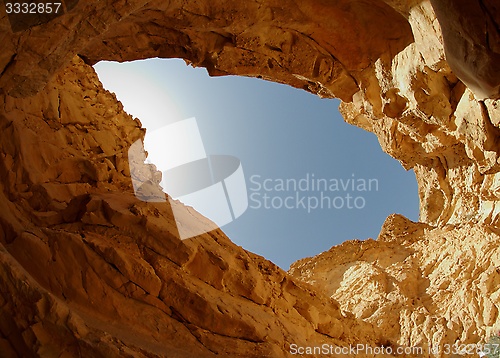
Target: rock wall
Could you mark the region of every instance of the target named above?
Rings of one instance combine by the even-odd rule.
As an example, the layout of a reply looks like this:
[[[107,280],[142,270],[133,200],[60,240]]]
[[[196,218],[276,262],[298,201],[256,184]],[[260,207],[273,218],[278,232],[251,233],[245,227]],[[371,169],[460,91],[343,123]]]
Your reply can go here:
[[[452,1],[308,0],[299,2],[173,1],[64,1],[60,13],[51,16],[7,15],[0,3],[0,105],[0,246],[0,351],[3,356],[142,356],[195,357],[214,356],[276,357],[290,355],[290,345],[330,345],[418,346],[426,349],[423,355],[443,356],[446,344],[483,342],[498,319],[500,279],[496,264],[498,260],[499,166],[499,9],[493,0]],[[145,135],[139,121],[125,114],[114,96],[103,89],[90,65],[102,60],[125,61],[152,57],[180,57],[195,66],[205,66],[211,75],[241,74],[284,83],[324,96],[341,98],[344,120],[376,134],[383,149],[417,175],[421,205],[420,223],[413,223],[400,216],[389,216],[377,241],[349,242],[315,257],[298,261],[287,274],[266,260],[237,247],[219,229],[181,242],[168,203],[143,203],[133,196],[127,151],[131,144]],[[186,207],[183,225],[208,226],[205,219]],[[144,165],[143,172],[153,190],[160,181],[153,166]]]
[[[500,286],[499,249],[500,242],[499,231],[490,226],[473,224],[449,225],[437,229],[422,223],[414,223],[399,215],[392,215],[386,221],[377,240],[346,242],[315,257],[300,260],[293,264],[290,270],[291,275],[311,284],[339,302],[341,309],[350,312],[363,321],[370,322],[384,331],[384,337],[403,346],[420,347],[436,356],[459,356],[476,357],[479,349],[498,326],[498,317]]]
[[[100,357],[149,356],[181,357],[242,356],[247,357],[282,356],[290,344],[338,344],[361,340],[379,344],[383,334],[369,324],[342,314],[336,302],[325,295],[317,295],[312,287],[292,278],[272,263],[235,245],[218,229],[189,240],[180,240],[169,202],[147,203],[135,198],[130,176],[127,154],[130,145],[145,134],[139,122],[126,114],[113,95],[104,90],[92,68],[76,58],[47,84],[44,91],[28,98],[2,97],[1,138],[1,232],[0,304],[1,308],[0,343],[1,356],[28,356],[54,357],[63,352],[68,356]],[[180,223],[195,226],[208,226],[208,220],[186,207]],[[153,165],[144,165],[144,172],[156,172]]]

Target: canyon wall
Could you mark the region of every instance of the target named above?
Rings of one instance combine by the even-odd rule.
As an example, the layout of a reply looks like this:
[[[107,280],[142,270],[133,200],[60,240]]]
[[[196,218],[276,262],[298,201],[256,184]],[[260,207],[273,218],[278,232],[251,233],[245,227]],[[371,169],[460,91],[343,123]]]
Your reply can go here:
[[[423,347],[422,356],[446,356],[446,345],[483,343],[497,323],[500,290],[499,248],[499,161],[500,9],[493,0],[472,1],[308,0],[299,2],[173,1],[64,1],[58,15],[6,14],[6,4],[0,4],[0,129],[0,266],[0,356],[205,357],[213,356],[270,357],[290,356],[290,344],[346,346],[359,343],[381,347]],[[376,134],[383,150],[416,174],[421,205],[419,224],[398,215],[388,217],[377,240],[347,242],[313,258],[300,259],[287,274],[263,258],[235,246],[219,229],[188,240],[180,240],[169,203],[146,203],[135,198],[129,164],[142,165],[145,158],[128,158],[129,146],[145,135],[139,121],[126,114],[114,95],[104,90],[91,66],[101,60],[126,61],[155,57],[182,57],[191,65],[205,67],[213,77],[230,74],[257,77],[290,85],[325,97],[342,99],[341,111],[346,121]],[[206,219],[175,201],[184,214],[180,223],[188,227],[210,226]],[[160,179],[154,165],[143,165],[144,190],[157,191]]]

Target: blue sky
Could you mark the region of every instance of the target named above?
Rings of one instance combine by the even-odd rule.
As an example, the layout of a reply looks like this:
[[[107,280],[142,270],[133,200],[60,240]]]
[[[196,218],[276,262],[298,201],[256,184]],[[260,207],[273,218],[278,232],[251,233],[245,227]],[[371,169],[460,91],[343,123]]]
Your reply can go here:
[[[376,238],[386,217],[393,213],[401,213],[415,222],[418,218],[418,195],[414,173],[403,169],[399,162],[382,152],[375,135],[345,123],[338,111],[338,100],[322,99],[304,91],[258,79],[233,76],[210,78],[205,69],[188,67],[182,60],[151,59],[126,63],[101,62],[94,66],[105,87],[116,94],[127,112],[140,119],[150,131],[180,120],[196,117],[206,154],[225,154],[239,158],[245,175],[249,199],[249,207],[243,215],[221,228],[233,242],[274,262],[284,269],[297,259],[315,255],[347,240]],[[281,182],[292,184],[304,179],[301,188],[305,189],[305,178],[309,178],[309,190],[282,190]],[[328,184],[327,190],[311,190],[312,177]],[[370,179],[372,184],[371,190],[366,186]],[[317,200],[318,208],[313,208]]]

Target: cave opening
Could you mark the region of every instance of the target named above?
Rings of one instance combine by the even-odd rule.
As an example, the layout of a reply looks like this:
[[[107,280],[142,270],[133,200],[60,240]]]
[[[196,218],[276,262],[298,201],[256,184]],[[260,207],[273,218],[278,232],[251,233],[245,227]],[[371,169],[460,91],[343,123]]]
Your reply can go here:
[[[375,135],[344,122],[338,110],[339,100],[321,99],[315,95],[285,85],[253,78],[236,76],[210,77],[204,68],[193,68],[181,60],[150,59],[123,63],[111,62],[99,62],[94,67],[104,87],[115,94],[129,114],[138,118],[146,129],[145,146],[153,163],[165,154],[160,151],[155,152],[155,147],[161,147],[165,140],[157,135],[156,142],[148,140],[166,126],[194,118],[203,153],[210,155],[230,155],[239,160],[243,169],[248,204],[239,217],[231,210],[232,219],[221,228],[233,242],[272,261],[284,269],[300,258],[315,255],[347,240],[376,238],[386,217],[393,213],[399,213],[414,221],[418,220],[419,206],[416,180],[413,171],[405,171],[398,162],[382,151]],[[186,148],[188,140],[173,136],[175,147]]]

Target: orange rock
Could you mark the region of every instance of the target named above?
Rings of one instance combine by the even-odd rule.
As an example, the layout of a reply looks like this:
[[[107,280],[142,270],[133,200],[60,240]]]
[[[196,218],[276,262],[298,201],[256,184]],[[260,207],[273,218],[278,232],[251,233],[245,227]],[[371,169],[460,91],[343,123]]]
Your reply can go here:
[[[216,3],[154,0],[118,2],[66,0],[61,16],[43,17],[4,16],[0,20],[0,255],[0,352],[2,356],[163,357],[291,357],[291,345],[307,346],[364,344],[375,347],[420,347],[426,351],[419,356],[437,355],[445,345],[482,343],[498,320],[499,199],[498,92],[498,9],[492,1],[401,1],[309,0],[289,3],[272,0],[264,3],[223,0]],[[154,165],[144,165],[145,154],[127,157],[129,147],[145,135],[139,121],[126,114],[114,95],[105,91],[90,65],[102,60],[127,61],[152,57],[180,57],[195,66],[205,66],[211,75],[231,74],[264,78],[344,101],[340,107],[346,121],[376,134],[383,150],[416,172],[421,202],[420,224],[396,215],[388,217],[377,240],[347,242],[315,257],[297,261],[288,274],[270,262],[233,244],[219,229],[186,240],[180,240],[171,205],[182,212],[180,225],[195,228],[211,227],[207,219],[178,202],[166,200],[159,187],[160,177]],[[140,194],[158,202],[141,202],[134,194],[129,165],[139,168],[132,174],[144,181]]]

